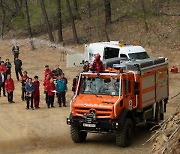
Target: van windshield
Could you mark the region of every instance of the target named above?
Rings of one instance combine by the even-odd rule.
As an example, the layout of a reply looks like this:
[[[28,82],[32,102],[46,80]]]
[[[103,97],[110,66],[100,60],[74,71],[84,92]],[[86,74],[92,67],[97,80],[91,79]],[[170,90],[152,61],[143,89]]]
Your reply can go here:
[[[145,59],[150,58],[148,54],[146,53],[148,52],[140,52],[138,53],[132,53],[128,54],[130,59]]]
[[[104,95],[119,96],[119,79],[107,78],[90,78],[86,77],[82,78],[82,80],[81,93],[86,94]]]

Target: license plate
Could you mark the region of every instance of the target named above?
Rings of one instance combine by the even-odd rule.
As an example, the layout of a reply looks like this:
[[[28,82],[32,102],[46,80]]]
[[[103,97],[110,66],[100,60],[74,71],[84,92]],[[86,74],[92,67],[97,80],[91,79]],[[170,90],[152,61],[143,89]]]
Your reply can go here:
[[[96,127],[96,124],[91,124],[83,123],[83,126],[86,127]]]

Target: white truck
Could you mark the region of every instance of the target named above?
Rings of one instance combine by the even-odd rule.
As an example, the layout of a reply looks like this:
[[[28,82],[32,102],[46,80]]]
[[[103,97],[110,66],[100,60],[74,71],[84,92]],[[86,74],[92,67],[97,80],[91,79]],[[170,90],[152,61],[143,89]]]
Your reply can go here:
[[[85,45],[85,53],[83,54],[76,54],[68,55],[67,58],[67,63],[68,67],[79,66],[83,63],[81,62],[87,60],[87,61],[92,62],[94,59],[94,55],[98,53],[101,55],[101,59],[105,64],[110,62],[114,64],[118,64],[119,63],[119,59],[128,60],[140,60],[149,58],[149,56],[146,51],[143,47],[137,45],[120,43],[119,41],[112,41],[108,42],[100,42],[88,44]],[[111,60],[114,59],[113,61]],[[107,65],[106,66],[107,68]]]

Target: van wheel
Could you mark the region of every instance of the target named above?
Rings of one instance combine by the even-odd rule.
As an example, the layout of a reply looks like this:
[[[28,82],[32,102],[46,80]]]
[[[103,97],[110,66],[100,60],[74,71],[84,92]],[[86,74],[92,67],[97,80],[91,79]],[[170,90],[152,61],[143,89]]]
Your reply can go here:
[[[116,144],[121,147],[125,147],[130,145],[132,139],[133,131],[133,124],[131,119],[127,118],[128,119],[125,119],[124,125],[123,125],[117,130],[116,135]]]
[[[71,126],[71,136],[72,140],[76,143],[80,143],[85,141],[87,136],[87,132],[81,131],[80,131],[79,127]]]

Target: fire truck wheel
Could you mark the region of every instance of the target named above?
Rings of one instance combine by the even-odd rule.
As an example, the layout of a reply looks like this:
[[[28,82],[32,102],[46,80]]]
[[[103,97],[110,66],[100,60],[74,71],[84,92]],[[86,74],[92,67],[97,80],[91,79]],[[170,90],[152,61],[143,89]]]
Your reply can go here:
[[[156,103],[155,117],[155,122],[159,123],[160,121],[160,103]]]
[[[121,126],[121,129],[120,127],[118,131],[117,129],[116,136],[116,144],[121,147],[125,147],[129,145],[130,145],[132,139],[133,131],[133,124],[131,119],[127,118],[126,118],[123,126]]]
[[[164,105],[162,101],[160,101],[160,120],[164,120]]]
[[[71,136],[72,140],[76,143],[80,143],[85,141],[87,136],[87,132],[81,131],[80,130],[78,127],[72,126],[71,127]]]

